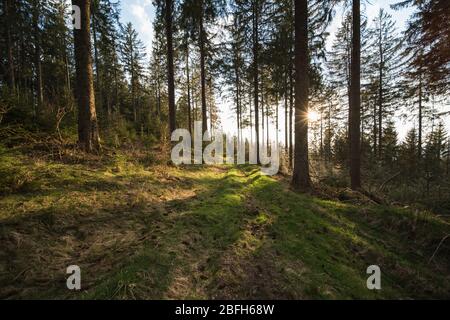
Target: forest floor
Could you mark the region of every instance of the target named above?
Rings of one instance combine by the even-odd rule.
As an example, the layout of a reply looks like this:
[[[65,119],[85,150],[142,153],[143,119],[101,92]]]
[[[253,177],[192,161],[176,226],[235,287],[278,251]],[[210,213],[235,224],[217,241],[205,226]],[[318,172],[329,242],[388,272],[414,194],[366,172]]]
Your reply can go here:
[[[431,213],[415,211],[411,209],[322,199],[293,192],[284,178],[262,176],[256,167],[208,167],[190,166],[178,168],[127,152],[79,161],[33,156],[19,148],[8,148],[0,146],[0,298],[67,299],[295,299],[450,298],[450,246],[443,239],[450,231],[449,223]],[[81,266],[82,290],[77,293],[66,289],[66,268],[70,265]],[[369,291],[366,286],[368,265],[380,265],[382,290]]]

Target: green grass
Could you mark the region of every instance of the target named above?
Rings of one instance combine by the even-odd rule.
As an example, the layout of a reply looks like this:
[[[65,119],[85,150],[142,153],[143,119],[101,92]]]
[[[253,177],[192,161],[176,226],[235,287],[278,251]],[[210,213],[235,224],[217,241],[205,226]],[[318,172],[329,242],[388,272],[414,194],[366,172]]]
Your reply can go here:
[[[135,157],[119,154],[78,164],[72,164],[40,159],[32,159],[17,151],[1,148],[0,153],[1,196],[0,201],[0,298],[138,299],[301,299],[450,298],[449,245],[445,242],[429,264],[429,259],[441,240],[450,230],[448,223],[429,213],[389,207],[347,204],[292,192],[285,181],[260,175],[254,167],[193,167],[177,168],[164,165],[144,165]],[[72,292],[65,289],[65,268],[73,263],[82,268],[82,292]],[[382,269],[382,291],[371,291],[366,288],[366,268],[374,263]]]

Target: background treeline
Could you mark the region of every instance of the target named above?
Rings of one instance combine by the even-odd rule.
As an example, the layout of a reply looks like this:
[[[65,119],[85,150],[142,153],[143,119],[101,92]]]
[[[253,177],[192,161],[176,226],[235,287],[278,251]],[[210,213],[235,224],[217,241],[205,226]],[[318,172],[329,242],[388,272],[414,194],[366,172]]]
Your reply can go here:
[[[96,117],[102,145],[118,147],[139,142],[154,144],[167,141],[170,131],[176,127],[192,129],[194,120],[203,121],[203,130],[214,130],[220,126],[219,101],[226,101],[233,106],[237,139],[246,138],[260,145],[275,140],[283,147],[283,171],[291,173],[295,163],[296,89],[297,68],[295,22],[299,23],[293,0],[153,0],[156,11],[152,52],[148,54],[133,25],[120,23],[120,2],[109,0],[88,0],[90,11],[90,35]],[[400,34],[392,17],[383,9],[371,22],[361,14],[361,61],[361,106],[360,137],[363,185],[372,192],[386,194],[399,201],[418,200],[437,207],[450,207],[449,164],[450,142],[442,120],[446,115],[441,107],[447,103],[450,75],[450,7],[445,0],[406,0],[395,6],[396,11],[411,6],[414,12],[405,31]],[[79,110],[76,106],[76,64],[73,32],[70,28],[70,6],[64,0],[2,0],[0,20],[0,120],[2,128],[20,126],[29,130],[53,134],[65,143],[76,140]],[[317,117],[309,117],[310,126],[311,176],[334,186],[341,187],[348,185],[347,171],[350,165],[349,126],[351,98],[353,38],[355,13],[349,1],[327,0],[300,1],[308,5],[307,26],[307,57],[303,57],[308,67],[309,108],[317,113]],[[338,5],[343,18],[330,50],[326,48],[328,27],[335,15]],[[401,142],[396,129],[401,122],[414,125]]]

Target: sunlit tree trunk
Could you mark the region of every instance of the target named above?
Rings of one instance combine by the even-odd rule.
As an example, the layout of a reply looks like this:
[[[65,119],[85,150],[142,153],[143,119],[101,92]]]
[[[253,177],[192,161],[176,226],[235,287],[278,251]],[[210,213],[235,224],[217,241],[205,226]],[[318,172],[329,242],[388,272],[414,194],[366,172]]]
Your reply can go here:
[[[309,169],[308,142],[308,122],[307,118],[308,110],[309,88],[309,59],[308,36],[308,0],[295,0],[295,64],[296,70],[295,93],[295,149],[294,168],[292,184],[297,190],[304,191],[308,191],[311,187],[311,183]]]
[[[81,13],[81,29],[74,29],[74,40],[76,67],[76,96],[78,104],[78,128],[79,144],[81,148],[88,152],[98,151],[100,147],[97,119],[95,105],[95,99],[93,83],[92,55],[91,50],[90,23],[90,0],[72,0],[72,4],[79,6]]]

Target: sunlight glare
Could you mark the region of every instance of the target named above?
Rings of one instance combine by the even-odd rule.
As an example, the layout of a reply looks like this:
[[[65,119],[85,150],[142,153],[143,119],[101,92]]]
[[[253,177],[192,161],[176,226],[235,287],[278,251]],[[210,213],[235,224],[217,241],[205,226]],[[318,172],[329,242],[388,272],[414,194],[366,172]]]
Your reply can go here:
[[[307,117],[308,117],[309,122],[315,122],[319,120],[319,114],[315,111],[310,110],[308,113]]]

